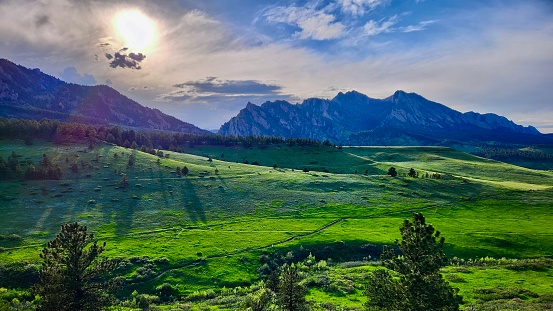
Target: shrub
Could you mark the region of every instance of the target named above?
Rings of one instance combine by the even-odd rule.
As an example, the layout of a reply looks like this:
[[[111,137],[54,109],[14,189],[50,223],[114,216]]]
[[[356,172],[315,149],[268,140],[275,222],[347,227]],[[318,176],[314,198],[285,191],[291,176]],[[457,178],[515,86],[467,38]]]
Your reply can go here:
[[[179,294],[178,290],[172,285],[168,283],[163,283],[163,284],[157,287],[156,288],[156,292],[159,296],[160,300],[165,302],[174,300],[178,299],[180,295]]]
[[[533,271],[543,271],[549,268],[553,267],[553,260],[548,258],[540,258],[538,259],[517,260],[507,264],[506,268],[511,270],[520,271],[532,270]]]
[[[446,277],[449,282],[457,283],[461,283],[466,282],[465,279],[458,275],[454,274],[448,274]]]
[[[502,287],[498,286],[493,288],[477,288],[473,290],[479,300],[484,301],[488,301],[504,299],[512,299],[517,298],[522,299],[535,298],[539,297],[539,295],[526,289],[515,287],[514,286]]]

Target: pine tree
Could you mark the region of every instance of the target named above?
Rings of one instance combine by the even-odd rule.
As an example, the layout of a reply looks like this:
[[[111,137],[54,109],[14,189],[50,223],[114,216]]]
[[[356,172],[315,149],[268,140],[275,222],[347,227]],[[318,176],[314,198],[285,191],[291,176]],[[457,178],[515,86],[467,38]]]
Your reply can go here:
[[[424,216],[420,213],[413,213],[413,223],[406,219],[401,229],[402,241],[395,240],[395,244],[400,248],[403,254],[397,257],[390,248],[385,246],[382,257],[384,266],[397,274],[400,278],[394,278],[388,270],[376,270],[369,278],[366,295],[370,298],[366,305],[369,310],[376,308],[383,310],[414,311],[432,310],[449,311],[459,310],[459,305],[462,301],[462,297],[457,294],[458,290],[453,288],[444,280],[439,272],[440,268],[446,266],[448,261],[442,249],[445,240],[433,226],[426,224]]]
[[[119,182],[119,187],[124,189],[128,187],[129,183],[129,180],[127,175],[123,173],[121,174],[121,178]]]
[[[110,302],[110,293],[116,290],[120,282],[119,278],[110,277],[116,266],[116,261],[98,258],[105,249],[105,243],[100,247],[95,240],[93,234],[87,234],[87,227],[74,223],[62,225],[61,231],[53,241],[49,242],[40,255],[43,260],[42,267],[40,271],[40,282],[31,289],[41,297],[38,310],[79,311],[87,311],[100,310]]]
[[[299,284],[302,279],[299,273],[297,265],[292,264],[291,266],[285,265],[283,266],[277,295],[280,307],[284,310],[289,311],[306,310],[306,302],[305,298],[306,290],[303,285]]]

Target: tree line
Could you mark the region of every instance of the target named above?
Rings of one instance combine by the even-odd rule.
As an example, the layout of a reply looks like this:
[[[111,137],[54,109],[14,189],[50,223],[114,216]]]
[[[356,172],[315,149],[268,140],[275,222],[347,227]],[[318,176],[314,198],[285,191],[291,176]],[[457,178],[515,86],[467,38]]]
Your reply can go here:
[[[553,161],[553,153],[548,153],[540,150],[529,148],[518,149],[508,148],[504,148],[484,147],[478,151],[473,153],[474,155],[497,160],[503,160],[516,158],[517,159],[540,160]]]
[[[0,118],[0,138],[10,138],[23,139],[27,144],[32,144],[32,139],[52,140],[56,145],[76,141],[87,141],[91,143],[98,141],[105,141],[119,146],[136,149],[151,153],[156,149],[162,149],[177,152],[182,152],[182,146],[192,147],[203,144],[229,146],[241,146],[247,148],[255,146],[263,146],[275,144],[286,144],[292,146],[317,146],[322,145],[333,146],[328,140],[323,141],[306,138],[288,138],[265,136],[225,136],[214,134],[199,134],[179,133],[163,131],[124,129],[114,126],[92,125],[43,119],[42,121],[6,118]]]

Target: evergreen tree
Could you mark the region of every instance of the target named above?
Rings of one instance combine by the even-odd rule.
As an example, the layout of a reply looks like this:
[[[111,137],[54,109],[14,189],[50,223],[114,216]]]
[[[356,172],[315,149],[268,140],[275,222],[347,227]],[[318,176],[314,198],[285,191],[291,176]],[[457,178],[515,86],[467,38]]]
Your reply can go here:
[[[93,234],[87,234],[87,227],[74,223],[62,225],[61,231],[53,241],[49,242],[40,255],[43,260],[42,267],[40,271],[40,282],[32,288],[33,292],[41,297],[38,310],[77,311],[85,311],[100,310],[110,302],[110,294],[117,289],[121,280],[110,276],[116,267],[116,261],[98,258],[105,249],[105,243],[100,247],[95,240]]]
[[[129,183],[129,180],[127,175],[123,173],[121,174],[121,178],[119,182],[119,187],[124,189],[128,187]]]
[[[413,311],[433,310],[440,311],[454,311],[459,310],[459,305],[462,301],[462,297],[457,294],[458,289],[454,289],[444,280],[439,272],[440,268],[446,266],[448,261],[442,249],[445,240],[433,226],[426,224],[424,216],[420,213],[413,213],[413,223],[406,219],[401,229],[402,241],[395,240],[395,244],[399,247],[403,254],[397,257],[389,247],[384,248],[382,257],[384,266],[397,274],[400,278],[396,278],[387,270],[378,270],[370,275],[366,293],[370,300],[365,304],[369,310],[379,309],[384,310]]]
[[[266,281],[265,286],[268,289],[274,292],[274,293],[278,293],[279,287],[280,278],[279,280],[279,274],[277,270],[273,270],[269,275]]]
[[[417,175],[416,171],[412,168],[410,168],[408,175],[408,176],[413,177],[413,178],[417,176]]]
[[[40,166],[44,168],[47,168],[52,165],[52,163],[51,161],[46,154],[43,154],[43,158],[40,163]]]
[[[390,167],[387,173],[387,175],[390,175],[391,177],[395,177],[397,176],[397,172],[395,168],[396,167]]]
[[[302,280],[302,278],[299,273],[297,266],[293,264],[289,266],[285,264],[282,269],[277,296],[281,309],[287,311],[292,311],[305,310],[307,306],[306,299],[305,301],[306,290],[303,285],[299,284]]]
[[[134,154],[130,154],[129,157],[127,165],[129,167],[133,167],[135,163],[135,156]]]

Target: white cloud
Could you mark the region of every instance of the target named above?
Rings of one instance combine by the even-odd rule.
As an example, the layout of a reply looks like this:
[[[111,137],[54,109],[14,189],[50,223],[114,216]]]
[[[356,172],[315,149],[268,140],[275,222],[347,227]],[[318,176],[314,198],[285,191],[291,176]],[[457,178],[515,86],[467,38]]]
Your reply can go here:
[[[391,27],[395,25],[398,21],[398,19],[397,15],[385,20],[381,20],[383,21],[378,22],[371,20],[365,24],[364,29],[364,34],[367,36],[372,36],[377,35],[381,33],[393,31]]]
[[[385,6],[390,2],[387,0],[338,0],[338,4],[339,4],[343,12],[350,14],[354,16],[361,16],[373,10],[379,6]]]
[[[429,20],[427,21],[422,21],[415,25],[411,25],[403,27],[397,29],[397,31],[406,33],[410,32],[421,31],[427,29],[427,26],[433,24],[437,22],[434,20]]]
[[[205,128],[216,128],[246,105],[247,97],[217,101],[156,102],[155,97],[175,91],[172,85],[211,76],[221,77],[227,81],[254,81],[281,86],[279,95],[294,96],[299,100],[309,97],[333,97],[339,89],[327,87],[332,84],[346,90],[354,89],[373,97],[385,97],[400,89],[414,92],[462,111],[494,112],[525,124],[535,124],[543,128],[551,126],[551,105],[553,77],[553,25],[550,13],[534,3],[512,6],[495,6],[486,11],[462,11],[456,16],[440,16],[440,24],[447,24],[448,35],[438,34],[430,40],[411,45],[395,41],[390,44],[376,40],[360,47],[369,49],[370,44],[383,44],[377,53],[374,48],[358,54],[354,48],[335,54],[300,47],[295,43],[265,40],[262,44],[251,44],[250,36],[233,30],[231,26],[202,11],[182,8],[171,10],[153,1],[140,1],[138,5],[159,24],[159,43],[148,53],[141,71],[109,68],[107,60],[103,59],[103,49],[119,49],[117,35],[111,31],[111,18],[116,11],[131,5],[104,1],[50,1],[48,6],[39,1],[23,0],[0,0],[0,55],[28,67],[37,67],[50,74],[61,73],[67,66],[74,66],[79,72],[93,75],[97,81],[104,81],[142,104],[157,108]],[[322,7],[317,3],[303,7],[275,7],[264,12],[267,19],[299,28],[297,38],[323,40],[353,37],[352,25],[336,18],[341,7]],[[400,25],[398,16],[386,19],[375,19],[364,24],[365,37],[385,33],[411,32],[424,29],[434,22],[429,20],[407,26]],[[275,93],[265,97],[251,98],[253,103],[276,99]],[[348,14],[359,16],[361,11],[353,11],[353,1],[341,3],[350,4]],[[370,13],[370,6],[364,6],[365,14]],[[99,54],[99,60],[95,61],[94,54]],[[138,91],[139,86],[149,86]]]
[[[265,16],[269,22],[276,23],[283,23],[299,27],[301,30],[294,35],[301,39],[326,40],[339,38],[343,36],[346,28],[341,22],[336,22],[336,16],[321,9],[317,9],[317,2],[303,7],[292,6],[286,7],[274,7],[268,10],[265,14]]]
[[[383,33],[398,32],[407,33],[419,31],[426,30],[428,26],[435,23],[435,20],[422,21],[414,25],[402,26],[401,27],[397,26],[399,19],[397,15],[395,15],[389,18],[379,21],[370,20],[364,25],[363,29],[366,36],[374,36]]]

